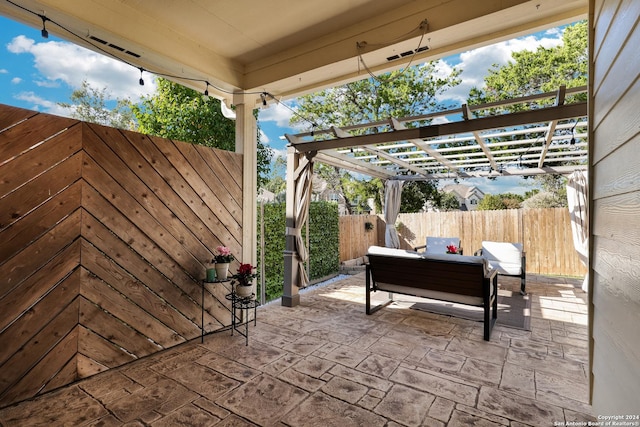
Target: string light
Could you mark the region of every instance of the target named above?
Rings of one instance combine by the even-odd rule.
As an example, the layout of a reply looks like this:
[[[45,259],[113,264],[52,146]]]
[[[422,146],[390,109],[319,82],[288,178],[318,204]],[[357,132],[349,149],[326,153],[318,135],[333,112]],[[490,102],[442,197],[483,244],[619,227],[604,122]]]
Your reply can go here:
[[[49,20],[46,16],[42,15],[39,15],[42,20],[42,24],[43,26],[41,32],[41,36],[46,39],[47,39],[49,35],[45,24],[47,20]]]
[[[209,86],[223,93],[231,95],[255,95],[260,94],[263,99],[263,105],[266,105],[267,97],[269,97],[279,104],[290,110],[293,114],[310,123],[315,127],[319,126],[315,122],[305,117],[284,103],[279,100],[272,94],[264,91],[260,92],[255,91],[239,92],[234,92],[212,84],[201,78],[195,78],[148,70],[138,66],[122,58],[92,42],[85,37],[80,35],[57,22],[43,15],[33,11],[11,0],[4,0],[13,6],[42,19],[43,27],[41,33],[43,38],[48,38],[48,34],[45,23],[48,21],[60,28],[77,39],[92,46],[96,50],[107,56],[140,70],[140,75],[139,84],[144,87],[144,81],[142,74],[146,71],[152,74],[170,79],[185,80],[195,82],[201,82],[206,84],[205,95],[208,96],[208,88]]]

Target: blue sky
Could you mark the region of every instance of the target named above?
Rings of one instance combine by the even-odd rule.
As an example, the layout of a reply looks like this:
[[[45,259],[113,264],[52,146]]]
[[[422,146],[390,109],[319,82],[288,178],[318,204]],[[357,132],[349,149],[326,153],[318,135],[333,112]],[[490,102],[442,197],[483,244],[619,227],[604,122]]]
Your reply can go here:
[[[141,96],[153,93],[155,88],[152,76],[148,72],[144,74],[145,86],[139,86],[140,73],[138,69],[57,38],[51,34],[47,40],[41,37],[40,28],[31,28],[0,15],[0,103],[60,115],[68,115],[69,111],[59,107],[58,102],[68,102],[70,94],[85,80],[97,89],[107,88],[107,93],[113,98],[128,98],[135,102]],[[441,101],[455,106],[465,102],[469,89],[475,86],[482,86],[484,76],[492,64],[503,64],[510,60],[511,52],[525,49],[534,50],[540,45],[550,47],[558,45],[561,39],[561,29],[553,29],[546,31],[462,53],[439,61],[439,68],[444,74],[454,66],[462,69],[462,84],[447,93]],[[269,145],[279,154],[284,154],[286,142],[281,137],[286,133],[297,133],[289,125],[291,110],[281,105],[275,104],[260,111],[259,120],[263,134],[261,140]],[[466,180],[460,183],[478,186],[483,192],[494,194],[510,191],[522,194],[532,187],[520,185],[521,178],[504,177],[493,181],[484,179]],[[294,101],[287,101],[291,107]]]

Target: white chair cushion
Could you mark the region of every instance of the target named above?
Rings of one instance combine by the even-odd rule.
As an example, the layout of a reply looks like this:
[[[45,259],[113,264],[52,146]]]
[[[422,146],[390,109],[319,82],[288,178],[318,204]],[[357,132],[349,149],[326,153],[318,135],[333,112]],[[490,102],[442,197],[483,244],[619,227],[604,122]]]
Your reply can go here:
[[[498,269],[499,274],[516,275],[520,275],[522,267],[522,256],[523,246],[519,243],[482,241],[482,256],[487,259],[492,269]]]
[[[400,257],[404,258],[417,259],[421,258],[420,254],[414,251],[408,250],[391,248],[385,247],[375,246],[371,246],[368,250],[368,255],[380,255],[389,256]]]

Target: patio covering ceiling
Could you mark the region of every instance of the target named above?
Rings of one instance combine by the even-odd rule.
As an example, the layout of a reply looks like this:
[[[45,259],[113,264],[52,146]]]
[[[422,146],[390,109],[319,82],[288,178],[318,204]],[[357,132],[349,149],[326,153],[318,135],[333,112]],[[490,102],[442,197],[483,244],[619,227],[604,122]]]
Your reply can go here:
[[[426,180],[430,179],[479,177],[483,176],[534,175],[549,173],[568,174],[575,170],[587,169],[587,102],[564,103],[574,95],[586,92],[586,86],[567,90],[562,86],[558,91],[474,106],[464,106],[420,116],[392,119],[340,128],[334,128],[285,136],[298,153],[315,153],[315,160],[345,169],[384,179]],[[522,111],[506,114],[503,108],[517,104]],[[538,103],[550,100],[554,102],[545,108]],[[432,124],[435,120],[441,124]]]
[[[202,91],[208,87],[210,94],[233,101],[234,93],[268,93],[270,101],[292,97],[367,77],[367,70],[378,73],[404,67],[410,59],[418,63],[586,18],[588,7],[588,0],[349,0],[325,0],[321,2],[282,0],[260,1],[248,0],[0,0],[0,14],[41,29],[45,22],[48,32],[88,48],[119,58],[137,68],[164,75],[189,87]]]

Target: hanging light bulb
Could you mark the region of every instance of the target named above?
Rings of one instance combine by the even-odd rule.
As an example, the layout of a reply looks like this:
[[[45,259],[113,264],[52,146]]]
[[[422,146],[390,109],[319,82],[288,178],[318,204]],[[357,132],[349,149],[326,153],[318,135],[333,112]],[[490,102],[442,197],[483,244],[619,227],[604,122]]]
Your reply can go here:
[[[205,91],[204,92],[202,98],[204,102],[208,102],[209,100],[209,91],[208,93],[209,82],[207,81],[205,81],[206,85]]]
[[[142,75],[144,71],[145,70],[141,67],[138,69],[140,70],[140,74],[139,85],[144,86],[144,81],[142,77]]]
[[[49,35],[45,24],[48,19],[48,18],[43,15],[39,15],[42,20],[42,24],[43,26],[41,32],[41,36],[46,39]]]
[[[260,95],[261,97],[263,107],[265,107],[267,106],[267,102],[266,97],[267,93],[265,92],[264,92]]]

